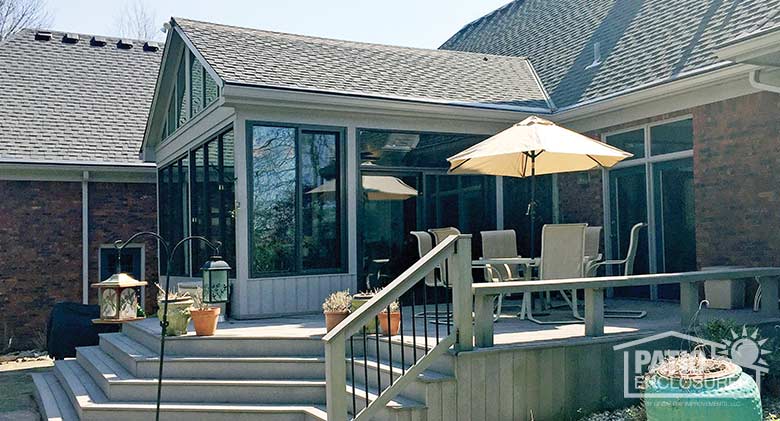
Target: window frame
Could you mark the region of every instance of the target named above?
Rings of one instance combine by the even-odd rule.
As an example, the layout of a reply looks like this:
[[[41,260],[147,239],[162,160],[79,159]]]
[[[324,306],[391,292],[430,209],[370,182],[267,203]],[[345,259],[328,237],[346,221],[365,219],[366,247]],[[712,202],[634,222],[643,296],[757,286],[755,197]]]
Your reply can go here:
[[[348,239],[348,214],[347,191],[348,184],[347,167],[347,127],[255,120],[247,120],[245,125],[246,135],[246,167],[248,222],[247,239],[249,260],[248,265],[249,279],[256,279],[310,275],[340,274],[348,272],[348,250],[346,246]],[[253,149],[254,145],[253,130],[255,126],[295,129],[295,193],[296,197],[295,214],[294,270],[288,271],[255,272],[254,263],[254,198]],[[337,185],[340,186],[338,196],[339,252],[339,263],[337,267],[317,269],[304,269],[302,262],[302,196],[301,169],[302,157],[300,153],[300,136],[303,131],[334,133],[338,136],[336,144],[339,174],[337,178]]]

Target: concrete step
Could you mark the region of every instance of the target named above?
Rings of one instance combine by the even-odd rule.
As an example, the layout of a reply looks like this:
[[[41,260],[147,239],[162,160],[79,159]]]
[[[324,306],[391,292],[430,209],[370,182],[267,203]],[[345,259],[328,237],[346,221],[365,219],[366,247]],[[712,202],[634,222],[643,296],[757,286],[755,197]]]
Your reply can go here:
[[[163,378],[162,397],[163,401],[184,402],[247,403],[280,404],[303,404],[310,405],[325,404],[325,380],[248,380],[202,379],[198,378],[186,379],[171,379]],[[88,373],[110,401],[152,401],[156,399],[157,389],[157,380],[152,378],[138,378],[132,375],[98,347],[77,348],[77,368],[72,368],[76,372],[80,367]],[[55,363],[55,365],[72,364],[72,360]]]
[[[175,356],[166,356],[164,367],[164,378],[187,378],[240,380],[242,379],[267,380],[325,379],[325,360],[323,356],[261,357],[199,357]],[[159,371],[159,355],[121,332],[100,335],[100,348],[121,364],[125,369],[138,378],[156,378]]]
[[[399,362],[394,361],[391,367],[389,361],[379,361],[368,359],[359,358],[355,360],[355,368],[354,373],[356,381],[362,384],[368,384],[374,391],[381,384],[382,388],[386,388],[391,382],[391,372],[393,382],[402,376],[409,367],[402,368]],[[402,396],[425,403],[428,393],[429,384],[443,382],[450,382],[454,384],[455,380],[454,376],[447,375],[439,373],[433,370],[425,370],[413,381],[407,385],[401,393]],[[347,364],[347,371],[348,385],[352,376],[352,371],[348,359]]]
[[[60,384],[55,375],[49,372],[31,374],[36,389],[35,394],[36,400],[40,413],[42,419],[48,421],[79,421],[78,415],[71,404],[66,392]]]
[[[121,401],[110,401],[100,388],[75,360],[59,361],[55,368],[56,377],[79,417],[80,421],[102,421],[108,419],[115,421],[137,421],[153,419],[155,412],[155,400],[143,402]],[[220,421],[253,421],[259,419],[277,421],[326,421],[326,414],[323,405],[289,405],[176,402],[164,402],[161,406],[161,418],[167,421],[190,421],[197,419]]]
[[[243,336],[219,336],[199,337],[192,335],[165,338],[165,357],[172,356],[238,357],[254,357],[267,356],[274,357],[295,356],[324,356],[324,345],[320,337],[312,336],[303,337]],[[152,324],[135,322],[123,324],[123,333],[150,350],[159,353],[160,341],[160,330]]]
[[[387,421],[416,420],[424,421],[426,418],[426,405],[422,402],[400,396],[396,396],[381,410],[372,418],[377,421]],[[348,396],[348,413],[353,416],[355,411],[358,413],[366,407],[366,397],[368,397],[368,403],[372,402],[377,398],[376,389],[369,387],[367,392],[365,385],[356,382],[353,387],[350,381],[347,386]],[[353,395],[354,397],[354,412],[353,410]]]

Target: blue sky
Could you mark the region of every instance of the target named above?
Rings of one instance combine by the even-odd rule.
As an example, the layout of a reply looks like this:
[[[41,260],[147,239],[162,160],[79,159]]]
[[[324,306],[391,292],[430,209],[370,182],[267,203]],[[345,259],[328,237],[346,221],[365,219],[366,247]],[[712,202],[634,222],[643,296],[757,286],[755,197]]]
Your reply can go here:
[[[53,18],[52,29],[91,34],[115,35],[117,16],[129,1],[141,1],[151,9],[160,25],[172,15],[227,24],[294,33],[360,41],[429,48],[436,48],[465,24],[507,3],[509,0],[278,0],[222,0],[218,1],[180,0],[101,0],[48,0],[47,6]]]

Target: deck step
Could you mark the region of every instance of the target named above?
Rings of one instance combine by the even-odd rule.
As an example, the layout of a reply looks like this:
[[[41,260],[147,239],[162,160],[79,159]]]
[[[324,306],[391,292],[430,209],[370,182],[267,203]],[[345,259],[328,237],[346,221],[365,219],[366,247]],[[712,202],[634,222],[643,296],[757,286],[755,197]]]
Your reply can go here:
[[[94,421],[110,419],[114,421],[131,421],[152,419],[155,412],[155,401],[151,400],[143,402],[125,401],[110,401],[100,388],[75,360],[58,361],[55,371],[56,376],[70,400],[81,421]],[[190,421],[194,419],[205,419],[219,421],[247,421],[256,419],[279,421],[324,421],[326,417],[323,405],[293,405],[214,403],[192,402],[166,402],[161,405],[161,412],[164,420],[181,421]]]
[[[288,337],[282,336],[237,336],[218,335],[203,337],[191,335],[186,336],[166,337],[165,346],[166,357],[171,356],[230,357],[255,357],[268,356],[272,357],[295,356],[324,356],[324,344],[319,336]],[[160,333],[156,326],[148,321],[124,324],[122,332],[145,347],[155,352],[159,352],[160,340]]]
[[[362,384],[367,384],[375,391],[379,384],[386,388],[391,382],[391,372],[393,382],[401,377],[409,368],[408,364],[405,370],[402,370],[400,363],[395,361],[390,365],[388,361],[378,361],[370,359],[356,358],[354,376],[356,381]],[[410,382],[404,389],[400,395],[423,402],[424,402],[429,392],[428,389],[430,383],[446,382],[455,382],[454,376],[447,375],[428,369],[419,374],[414,381]],[[352,371],[348,363],[347,375],[349,385],[352,377]]]
[[[172,379],[163,377],[162,401],[186,402],[293,404],[317,405],[325,403],[325,380],[249,380],[203,379],[198,378],[188,379]],[[127,371],[98,347],[77,348],[77,360],[58,361],[54,366],[73,365],[71,370],[76,371],[83,370],[89,374],[110,401],[151,401],[156,399],[157,389],[157,380],[152,378],[137,378]]]
[[[48,421],[78,421],[79,419],[77,414],[69,400],[66,392],[63,388],[54,374],[49,372],[31,374],[36,390],[35,389],[36,400],[42,419]]]
[[[426,405],[422,402],[401,396],[396,396],[381,410],[376,414],[375,419],[388,421],[410,419],[425,419]],[[368,394],[368,399],[369,403],[377,399],[376,388],[369,387],[367,392],[365,385],[358,382],[355,383],[354,389],[352,383],[348,381],[347,390],[349,396],[348,405],[350,415],[354,415],[352,410],[353,406],[353,397],[354,395],[355,411],[359,412],[366,407],[366,393]]]
[[[164,367],[164,378],[190,378],[239,380],[244,379],[287,380],[323,379],[325,375],[325,356],[242,357],[172,356],[167,355]],[[159,355],[121,332],[100,335],[100,348],[121,364],[125,369],[138,378],[156,378],[159,371]]]

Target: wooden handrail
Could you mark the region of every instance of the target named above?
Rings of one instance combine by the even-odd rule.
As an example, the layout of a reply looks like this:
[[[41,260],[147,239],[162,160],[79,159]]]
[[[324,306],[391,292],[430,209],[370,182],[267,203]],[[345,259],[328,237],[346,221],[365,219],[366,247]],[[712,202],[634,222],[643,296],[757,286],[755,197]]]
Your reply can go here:
[[[328,342],[339,336],[347,337],[357,332],[394,301],[398,299],[407,291],[413,287],[422,279],[448,258],[454,254],[457,241],[463,237],[470,237],[470,235],[452,235],[437,245],[428,253],[401,274],[370,300],[356,310],[323,337],[323,341]]]
[[[775,319],[780,317],[778,302],[780,298],[780,289],[777,282],[780,277],[780,267],[761,267],[755,268],[714,269],[703,271],[589,278],[525,281],[473,284],[472,289],[475,300],[474,332],[476,347],[493,347],[493,299],[501,294],[538,292],[573,289],[583,289],[585,293],[585,336],[602,336],[604,332],[604,290],[611,287],[642,286],[676,283],[680,285],[680,313],[682,329],[688,329],[695,321],[695,315],[699,305],[699,293],[697,283],[710,280],[727,280],[756,279],[761,286],[761,314],[767,318]]]
[[[449,236],[411,266],[384,288],[370,300],[364,304],[323,337],[325,344],[326,397],[328,419],[337,420],[346,420],[348,411],[346,384],[346,348],[345,344],[352,335],[358,332],[394,301],[413,288],[430,273],[450,259],[448,263],[453,269],[448,279],[452,292],[452,317],[453,331],[438,341],[437,345],[430,349],[389,387],[381,392],[378,398],[371,403],[361,413],[356,414],[358,419],[370,418],[423,370],[436,356],[454,344],[456,351],[467,351],[473,348],[471,256],[471,234]]]
[[[724,280],[773,276],[780,276],[780,268],[768,267],[761,267],[757,268],[746,268],[720,269],[691,272],[666,273],[622,276],[546,280],[499,282],[481,283],[471,286],[476,296],[529,292],[538,292],[573,289],[599,288],[633,286],[646,286],[673,283],[696,282],[708,280]]]

